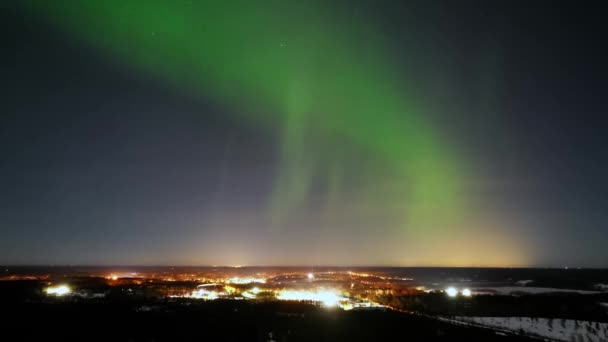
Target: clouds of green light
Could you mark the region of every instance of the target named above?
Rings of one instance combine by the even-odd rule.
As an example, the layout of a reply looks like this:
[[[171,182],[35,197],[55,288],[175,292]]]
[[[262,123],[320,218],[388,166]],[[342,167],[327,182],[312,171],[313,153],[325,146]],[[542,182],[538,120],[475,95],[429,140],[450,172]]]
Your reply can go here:
[[[239,114],[244,123],[266,127],[282,127],[280,148],[281,162],[268,213],[279,227],[292,215],[320,201],[324,217],[329,219],[349,215],[376,215],[394,218],[392,226],[400,230],[438,229],[457,217],[464,204],[459,195],[461,171],[454,153],[425,120],[424,108],[409,96],[412,85],[394,75],[390,49],[377,41],[370,24],[347,15],[321,2],[305,1],[170,1],[154,0],[54,1],[30,0],[26,5],[71,34],[113,57],[195,95],[201,94],[215,98]]]

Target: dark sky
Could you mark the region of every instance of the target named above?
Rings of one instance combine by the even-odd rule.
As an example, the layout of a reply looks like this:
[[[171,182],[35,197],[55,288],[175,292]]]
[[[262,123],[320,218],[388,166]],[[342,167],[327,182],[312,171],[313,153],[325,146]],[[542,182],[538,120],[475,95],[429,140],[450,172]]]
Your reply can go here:
[[[324,116],[311,119],[309,140],[292,140],[293,131],[283,128],[282,107],[271,101],[256,103],[255,86],[280,83],[274,79],[259,80],[253,70],[272,67],[274,50],[268,53],[268,67],[257,60],[219,64],[211,56],[204,66],[222,70],[201,74],[176,71],[200,66],[188,53],[174,52],[152,73],[147,58],[132,57],[160,51],[155,31],[148,31],[152,44],[128,35],[126,27],[148,29],[146,1],[136,2],[123,31],[101,15],[85,13],[87,7],[66,12],[36,9],[40,2],[25,6],[9,1],[0,5],[1,76],[0,151],[0,264],[196,264],[200,265],[277,264],[520,266],[608,266],[608,167],[607,148],[608,78],[605,13],[600,2],[518,1],[423,1],[417,2],[353,1],[314,5],[304,15],[286,5],[259,5],[262,13],[267,10],[286,18],[281,26],[264,26],[271,34],[293,28],[294,33],[276,41],[276,51],[303,43],[308,36],[333,42],[313,53],[320,61],[353,50],[359,52],[340,59],[373,93],[382,83],[377,71],[385,69],[404,86],[398,89],[414,114],[384,117],[365,112],[355,118],[329,96],[309,97]],[[435,196],[424,197],[415,190],[446,177],[459,184],[458,196],[445,203],[458,203],[458,219],[448,215],[440,222],[414,218],[409,208]],[[226,38],[219,25],[212,33],[170,37],[175,51],[204,51],[217,46],[205,41]],[[408,221],[394,215],[397,196],[378,190],[389,184],[403,185]],[[232,69],[238,76],[251,70],[253,81],[226,91],[220,80]],[[439,161],[429,165],[449,165],[449,172],[431,170],[434,178],[422,176],[427,153]],[[380,66],[376,59],[364,60],[367,46],[382,47],[370,53],[390,62]],[[330,76],[310,76],[311,88],[332,82]],[[89,28],[75,26],[74,13],[92,19]],[[324,73],[328,64],[318,63],[299,73]],[[264,16],[244,13],[239,18],[256,25]],[[394,122],[400,122],[386,134],[375,132]],[[408,138],[399,146],[400,131],[405,136],[420,134],[421,138]],[[195,41],[201,50],[178,50]],[[343,94],[360,94],[356,85]],[[458,172],[444,159],[456,160]],[[390,183],[387,174],[404,180]],[[430,216],[445,214],[439,206]],[[196,8],[192,8],[188,18],[197,18]],[[314,12],[324,10],[321,20]],[[362,23],[367,28],[357,36]]]

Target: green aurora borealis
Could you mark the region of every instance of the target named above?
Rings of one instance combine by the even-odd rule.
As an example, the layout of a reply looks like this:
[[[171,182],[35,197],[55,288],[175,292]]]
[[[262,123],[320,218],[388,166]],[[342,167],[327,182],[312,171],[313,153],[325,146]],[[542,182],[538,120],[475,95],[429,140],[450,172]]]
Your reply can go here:
[[[457,247],[472,254],[451,258],[448,243],[462,235],[462,227],[472,224],[465,182],[473,176],[458,148],[427,118],[432,106],[415,96],[416,84],[411,83],[392,50],[379,39],[371,21],[345,16],[339,8],[322,1],[267,1],[262,5],[255,1],[143,1],[106,0],[102,1],[26,1],[28,10],[41,16],[67,35],[76,38],[110,59],[133,68],[191,96],[209,98],[228,109],[238,121],[268,135],[276,135],[279,158],[275,182],[267,202],[268,229],[279,235],[294,221],[306,216],[329,231],[333,225],[348,225],[349,221],[379,222],[368,230],[391,239],[396,246],[402,241],[419,241],[419,249],[431,245],[443,250],[432,256],[422,253],[420,259],[404,259],[402,263],[457,265],[470,262],[478,250],[488,250],[488,236],[480,236],[474,245],[464,244]],[[517,264],[524,261],[506,256],[488,258],[479,264]],[[479,235],[484,228],[468,227],[465,236]],[[509,250],[511,242],[504,240],[503,249]],[[397,256],[391,262],[402,260]]]

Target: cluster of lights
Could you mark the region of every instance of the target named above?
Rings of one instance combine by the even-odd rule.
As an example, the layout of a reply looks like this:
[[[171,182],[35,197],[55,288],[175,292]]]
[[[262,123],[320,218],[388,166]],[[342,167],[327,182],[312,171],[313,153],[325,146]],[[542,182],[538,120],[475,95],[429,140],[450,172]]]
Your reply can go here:
[[[256,278],[248,277],[244,278],[234,277],[226,280],[227,283],[236,284],[242,284],[261,283],[266,283],[266,279],[262,278]]]
[[[326,307],[341,307],[347,310],[352,309],[352,305],[344,304],[349,301],[346,298],[342,297],[334,290],[319,290],[315,291],[295,290],[281,290],[276,293],[276,298],[279,300],[298,301],[307,301],[320,303]],[[207,300],[214,300],[224,295],[231,293],[235,293],[235,289],[229,286],[225,286],[226,292],[218,292],[213,290],[209,291],[203,286],[184,296],[172,296],[175,297],[183,297]],[[262,290],[257,287],[253,287],[252,289],[242,292],[241,296],[248,299],[255,299]]]
[[[251,289],[251,290],[243,292],[241,295],[246,298],[249,299],[255,299],[258,293],[262,292],[261,291],[258,287],[255,287]]]
[[[446,294],[450,297],[456,297],[459,293],[459,292],[456,288],[452,287],[448,287],[445,291]],[[472,294],[471,290],[467,288],[460,290],[460,294],[466,297],[470,297]]]
[[[105,276],[104,278],[108,280],[114,281],[118,280],[122,278],[136,278],[138,277],[138,273],[136,272],[132,272],[128,273],[112,273]],[[170,281],[172,281],[172,279],[167,280]]]
[[[229,285],[224,285],[224,292],[219,292],[215,290],[209,290],[206,288],[218,286],[218,284],[212,283],[210,284],[206,284],[198,285],[197,289],[187,294],[183,295],[175,295],[169,296],[175,298],[189,298],[209,300],[214,300],[220,297],[225,296],[235,295],[239,293],[238,289],[234,287]],[[241,296],[250,299],[255,299],[258,294],[263,291],[259,287],[254,287],[247,291],[240,293]]]
[[[210,300],[214,300],[218,298],[218,293],[215,291],[209,291],[203,288],[199,288],[191,293],[190,297],[192,298],[199,299]]]
[[[334,307],[338,305],[340,301],[346,300],[339,296],[336,292],[328,290],[323,290],[314,292],[312,291],[288,290],[283,290],[278,293],[276,298],[280,300],[303,301],[307,301],[318,302],[322,303],[325,307]]]
[[[224,286],[224,291],[228,294],[235,294],[237,290],[235,287],[229,285],[225,285],[227,286]]]
[[[56,286],[52,286],[45,289],[46,294],[48,295],[63,296],[67,295],[71,293],[71,289],[66,285],[60,285]]]

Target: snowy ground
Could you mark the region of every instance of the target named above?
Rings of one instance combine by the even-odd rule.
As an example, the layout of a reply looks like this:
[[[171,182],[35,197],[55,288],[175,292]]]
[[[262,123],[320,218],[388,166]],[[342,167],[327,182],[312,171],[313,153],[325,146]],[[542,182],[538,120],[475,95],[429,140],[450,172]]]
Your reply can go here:
[[[441,320],[448,321],[455,323],[464,323],[479,326],[479,325],[490,327],[504,331],[519,332],[524,332],[529,335],[563,341],[585,341],[595,342],[608,341],[608,323],[603,323],[584,321],[580,321],[565,319],[555,319],[523,317],[473,317],[457,316],[452,318],[441,318]]]
[[[472,291],[475,294],[497,294],[508,295],[514,292],[521,292],[533,294],[548,293],[554,293],[558,292],[565,293],[594,294],[601,293],[598,291],[589,291],[569,289],[548,288],[538,287],[509,286],[504,287],[495,287],[473,288]]]

